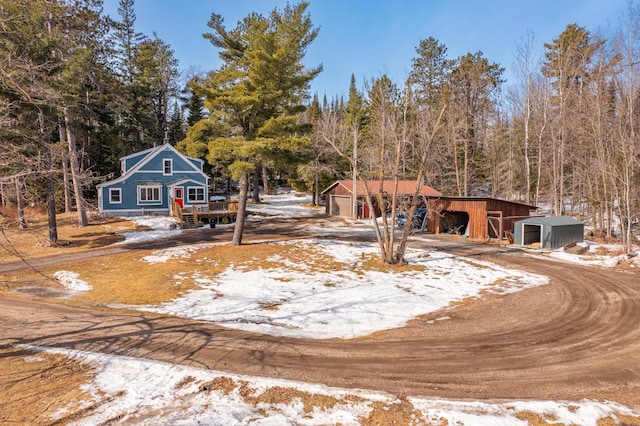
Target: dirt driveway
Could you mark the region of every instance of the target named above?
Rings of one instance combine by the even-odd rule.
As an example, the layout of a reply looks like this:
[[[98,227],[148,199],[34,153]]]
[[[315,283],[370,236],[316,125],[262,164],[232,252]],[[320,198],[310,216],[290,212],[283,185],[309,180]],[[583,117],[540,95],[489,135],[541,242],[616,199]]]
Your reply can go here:
[[[356,339],[305,340],[254,334],[172,317],[108,309],[81,309],[38,300],[0,296],[0,342],[60,347],[140,357],[236,373],[322,383],[332,386],[381,390],[398,395],[483,399],[512,399],[529,398],[547,400],[607,399],[640,408],[640,275],[536,259],[517,251],[486,245],[429,236],[414,241],[412,246],[441,250],[491,261],[501,265],[547,275],[551,284],[508,295],[483,297],[449,310],[414,320],[404,328],[391,330]],[[311,221],[328,219],[289,219],[248,226],[245,241],[307,235]],[[231,239],[227,230],[211,230],[199,233],[186,233],[177,240],[151,243],[155,246],[191,243],[199,239]],[[94,251],[93,256],[108,255],[111,249]],[[444,316],[448,320],[430,321]],[[132,250],[123,246],[116,250]]]

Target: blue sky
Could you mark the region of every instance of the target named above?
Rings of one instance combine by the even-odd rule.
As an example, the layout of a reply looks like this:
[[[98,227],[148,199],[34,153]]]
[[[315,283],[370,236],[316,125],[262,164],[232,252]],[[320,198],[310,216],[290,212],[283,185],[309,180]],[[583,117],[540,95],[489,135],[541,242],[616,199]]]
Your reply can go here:
[[[516,47],[530,31],[534,36],[541,53],[544,43],[553,41],[570,23],[577,23],[594,33],[601,30],[605,33],[617,26],[627,6],[627,0],[348,0],[311,0],[308,11],[315,26],[320,27],[320,33],[308,50],[305,63],[310,67],[322,64],[325,70],[312,82],[311,89],[321,97],[326,94],[328,98],[347,94],[351,73],[355,75],[358,87],[362,90],[364,81],[386,74],[398,85],[402,85],[411,68],[412,59],[416,56],[415,48],[423,38],[434,37],[447,47],[450,58],[481,51],[490,62],[498,63],[506,69],[505,78],[513,80],[512,71]],[[218,68],[221,63],[214,47],[201,35],[211,30],[206,25],[211,13],[221,14],[228,29],[235,27],[236,23],[251,12],[267,14],[275,7],[283,8],[288,1],[271,0],[135,0],[136,30],[150,36],[155,31],[161,39],[170,44],[185,74],[193,70],[205,72]],[[105,13],[117,18],[118,0],[104,0]]]

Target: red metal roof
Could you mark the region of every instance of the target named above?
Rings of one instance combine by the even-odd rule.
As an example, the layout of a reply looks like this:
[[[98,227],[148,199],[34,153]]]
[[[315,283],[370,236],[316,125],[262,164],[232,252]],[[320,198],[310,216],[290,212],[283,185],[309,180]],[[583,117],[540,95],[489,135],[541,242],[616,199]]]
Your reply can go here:
[[[398,183],[397,195],[413,195],[416,189],[417,181],[413,180],[400,180]],[[441,196],[442,193],[427,185],[422,185],[419,191],[419,195],[436,196]],[[349,192],[353,192],[353,180],[339,180],[322,193],[326,192],[332,188],[337,184],[339,184],[346,188]],[[380,184],[380,180],[371,180],[366,182],[367,185],[372,194],[376,194],[379,192]],[[394,186],[394,180],[384,180],[382,191],[392,195]],[[356,186],[356,190],[357,196],[364,196],[365,192],[365,182],[358,180]]]

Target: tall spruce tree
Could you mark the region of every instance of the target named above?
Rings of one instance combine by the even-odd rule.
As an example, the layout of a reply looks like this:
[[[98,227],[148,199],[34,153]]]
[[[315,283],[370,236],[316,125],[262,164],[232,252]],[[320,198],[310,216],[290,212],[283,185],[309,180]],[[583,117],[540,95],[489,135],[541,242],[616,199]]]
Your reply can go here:
[[[113,43],[112,52],[114,67],[117,71],[119,84],[117,91],[118,98],[113,107],[117,116],[116,122],[118,127],[117,140],[121,146],[115,156],[116,158],[142,148],[142,127],[138,121],[137,104],[137,91],[135,81],[136,68],[134,63],[134,59],[139,45],[147,39],[143,34],[135,30],[135,24],[137,19],[134,8],[134,0],[120,0],[117,11],[120,19],[113,22]]]
[[[187,124],[189,127],[193,126],[205,117],[204,105],[204,101],[202,97],[193,89],[191,85],[188,85],[186,90],[188,95],[186,106],[187,112],[188,110]],[[196,85],[198,81],[196,77],[193,81]]]

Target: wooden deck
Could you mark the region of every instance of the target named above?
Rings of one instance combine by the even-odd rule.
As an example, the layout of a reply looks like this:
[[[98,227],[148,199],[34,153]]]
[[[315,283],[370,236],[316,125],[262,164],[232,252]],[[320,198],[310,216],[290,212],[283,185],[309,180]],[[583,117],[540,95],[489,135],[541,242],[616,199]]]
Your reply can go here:
[[[173,215],[179,219],[183,229],[186,229],[198,227],[200,223],[208,223],[214,225],[217,223],[230,223],[236,220],[238,209],[238,201],[230,201],[221,201],[201,203],[193,203],[191,207],[182,208],[175,202],[172,209]]]

